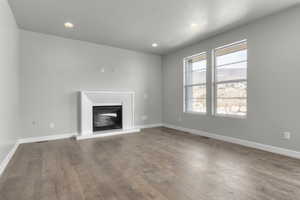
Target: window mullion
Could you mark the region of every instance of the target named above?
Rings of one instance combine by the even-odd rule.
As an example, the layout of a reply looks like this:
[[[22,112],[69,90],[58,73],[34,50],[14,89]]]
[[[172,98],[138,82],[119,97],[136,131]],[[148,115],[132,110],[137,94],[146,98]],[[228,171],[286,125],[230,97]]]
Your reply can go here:
[[[218,84],[223,84],[232,83],[247,82],[247,79],[238,79],[234,80],[230,80],[224,81],[218,81],[214,83]]]
[[[207,84],[205,83],[200,83],[198,84],[194,84],[184,85],[184,87],[190,87],[201,86],[205,86]]]
[[[226,66],[238,64],[243,63],[247,63],[247,60],[243,60],[241,61],[233,62],[220,65],[216,65],[216,68],[225,67]]]

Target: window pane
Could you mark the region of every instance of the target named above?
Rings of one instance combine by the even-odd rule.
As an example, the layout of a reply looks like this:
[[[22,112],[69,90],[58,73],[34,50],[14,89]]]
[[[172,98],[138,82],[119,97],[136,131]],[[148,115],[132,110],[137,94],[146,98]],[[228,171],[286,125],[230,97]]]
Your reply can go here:
[[[187,86],[185,91],[186,93],[186,111],[201,112],[206,112],[206,85],[202,85],[204,86]]]
[[[242,50],[244,51],[240,51],[224,55],[220,56],[219,55],[216,59],[216,62],[217,66],[223,65],[231,63],[240,62],[247,60],[247,50]]]
[[[185,85],[199,84],[206,83],[206,64],[207,66],[206,55],[204,54],[203,54],[190,58],[186,61],[185,78]]]
[[[188,72],[187,74],[186,72],[186,85],[199,84],[206,83],[206,70],[200,70],[202,71],[198,70],[200,71],[195,71],[192,73]]]
[[[205,113],[206,111],[206,99],[190,99],[186,102],[189,102],[187,108],[186,106],[186,111],[191,112],[200,112]]]
[[[219,98],[217,101],[217,114],[232,115],[234,115],[245,116],[247,112],[247,100],[245,99],[234,99],[236,98],[230,99],[223,99]]]
[[[243,63],[232,64],[219,67],[217,67],[216,71],[217,81],[225,81],[234,80],[247,79],[247,62],[241,62]]]
[[[190,86],[186,87],[186,97],[189,99],[202,98],[206,98],[206,85],[201,85],[203,86]]]
[[[238,44],[225,47],[219,48],[215,50],[216,60],[216,66],[224,65],[232,63],[240,62],[248,60],[247,59],[247,45],[246,41]]]
[[[241,97],[246,98],[247,96],[247,83],[245,82],[236,82],[234,83],[229,83],[221,84],[217,84],[217,98],[239,98]]]
[[[193,71],[206,70],[206,60],[195,60],[197,61],[193,60],[189,60],[190,64],[189,66],[191,67],[187,69],[189,70],[187,71]]]
[[[246,115],[247,109],[247,83],[245,82],[237,82],[235,83],[217,84],[217,114],[222,114],[241,115]]]

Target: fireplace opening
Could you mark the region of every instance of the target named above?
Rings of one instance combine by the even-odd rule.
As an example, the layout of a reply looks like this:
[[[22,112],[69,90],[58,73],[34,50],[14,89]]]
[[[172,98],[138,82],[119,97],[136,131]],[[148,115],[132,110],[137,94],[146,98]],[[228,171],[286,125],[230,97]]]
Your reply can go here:
[[[119,106],[93,106],[93,131],[98,131],[116,129],[122,129],[122,107],[121,105]]]

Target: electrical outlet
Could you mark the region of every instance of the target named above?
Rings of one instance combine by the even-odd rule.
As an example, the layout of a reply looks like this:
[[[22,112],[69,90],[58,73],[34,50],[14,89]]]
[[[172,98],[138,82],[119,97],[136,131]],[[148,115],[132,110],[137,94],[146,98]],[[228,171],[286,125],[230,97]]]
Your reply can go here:
[[[283,134],[283,138],[287,140],[290,140],[291,136],[291,133],[289,132],[284,132]]]
[[[53,129],[55,128],[55,125],[52,121],[49,125],[50,128]]]

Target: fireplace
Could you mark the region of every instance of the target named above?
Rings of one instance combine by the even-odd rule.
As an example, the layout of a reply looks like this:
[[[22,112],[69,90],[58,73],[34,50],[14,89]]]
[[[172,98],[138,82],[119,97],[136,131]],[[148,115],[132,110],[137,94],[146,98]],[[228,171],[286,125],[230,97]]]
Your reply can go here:
[[[78,140],[97,137],[102,137],[110,135],[118,134],[122,134],[130,132],[135,132],[140,130],[134,127],[134,99],[135,93],[131,91],[110,91],[107,90],[103,91],[80,91],[80,133],[77,137]]]
[[[120,105],[116,106],[93,106],[93,131],[111,130],[114,129],[122,129],[122,106]]]

